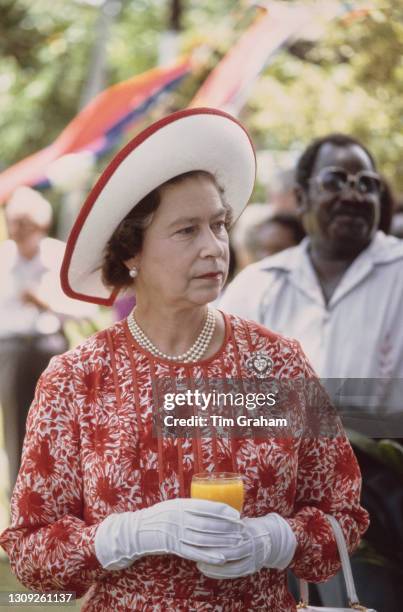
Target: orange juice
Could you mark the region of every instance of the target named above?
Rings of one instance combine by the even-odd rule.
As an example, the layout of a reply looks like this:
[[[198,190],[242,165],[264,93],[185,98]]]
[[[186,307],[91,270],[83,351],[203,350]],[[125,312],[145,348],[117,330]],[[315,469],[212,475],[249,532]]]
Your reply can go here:
[[[210,500],[225,503],[231,506],[240,512],[242,511],[244,496],[243,482],[240,476],[235,474],[222,476],[218,473],[205,476],[203,475],[197,475],[192,479],[191,490],[191,498]]]

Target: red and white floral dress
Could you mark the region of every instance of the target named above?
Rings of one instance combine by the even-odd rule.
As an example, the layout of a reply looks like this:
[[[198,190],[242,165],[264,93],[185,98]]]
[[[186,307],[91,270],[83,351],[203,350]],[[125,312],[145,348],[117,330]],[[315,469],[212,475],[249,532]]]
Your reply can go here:
[[[325,580],[339,569],[335,541],[324,514],[332,514],[339,520],[350,549],[355,548],[368,525],[367,512],[360,507],[360,472],[349,444],[342,432],[335,437],[247,438],[154,438],[152,427],[153,410],[152,383],[161,376],[185,380],[252,377],[247,362],[252,352],[263,351],[273,359],[272,377],[296,378],[313,375],[297,342],[281,337],[255,324],[226,314],[226,337],[221,350],[212,357],[195,365],[170,363],[155,358],[138,346],[132,338],[125,321],[94,335],[77,348],[53,359],[40,380],[29,415],[21,469],[13,495],[11,526],[0,536],[0,543],[7,552],[14,572],[23,584],[38,591],[61,590],[75,591],[78,598],[87,592],[82,610],[89,612],[130,611],[252,611],[289,612],[295,610],[295,602],[287,590],[285,571],[264,569],[248,577],[218,581],[203,577],[194,563],[172,555],[145,556],[124,570],[108,571],[101,567],[94,553],[94,537],[99,523],[110,513],[134,511],[168,499],[189,496],[191,476],[194,472],[220,470],[242,472],[245,484],[244,515],[252,517],[276,512],[288,520],[296,536],[298,545],[291,567],[298,576],[311,581]]]

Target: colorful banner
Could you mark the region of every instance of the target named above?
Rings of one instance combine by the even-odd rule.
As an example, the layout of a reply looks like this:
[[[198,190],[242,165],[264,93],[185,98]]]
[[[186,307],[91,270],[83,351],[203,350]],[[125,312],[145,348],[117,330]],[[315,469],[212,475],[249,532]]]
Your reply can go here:
[[[113,148],[121,137],[157,100],[161,94],[175,87],[191,70],[191,59],[183,59],[173,66],[156,68],[111,87],[100,94],[79,113],[50,146],[28,157],[0,174],[0,204],[4,202],[16,187],[23,184],[37,186],[46,181],[45,172],[49,164],[63,155],[88,149],[99,156]],[[237,115],[247,100],[252,86],[272,56],[288,41],[298,38],[307,26],[319,21],[326,22],[340,16],[347,22],[368,13],[368,7],[358,7],[357,3],[334,0],[323,0],[316,2],[290,4],[273,0],[267,2],[258,9],[259,13],[255,21],[210,74],[190,103],[189,107],[204,106],[220,108]]]
[[[298,30],[308,23],[311,17],[311,11],[300,7],[289,7],[283,3],[269,2],[264,8],[260,8],[258,17],[233,47],[210,74],[193,99],[190,106],[211,106],[237,113],[244,103],[250,88],[266,64],[269,58],[292,36],[296,34]]]
[[[14,189],[20,185],[37,186],[46,180],[45,173],[49,164],[63,155],[84,150],[89,150],[100,156],[112,148],[121,137],[157,100],[162,94],[175,87],[191,70],[190,59],[182,59],[173,66],[156,68],[111,87],[94,98],[67,126],[52,144],[17,163],[0,174],[0,204],[5,202]]]
[[[333,0],[322,0],[317,2],[298,3],[294,4],[274,1],[269,1],[259,5],[259,14],[254,22],[210,74],[190,103],[190,107],[205,106],[220,108],[237,115],[245,104],[249,96],[251,88],[259,75],[271,58],[287,41],[296,39],[306,28],[317,22],[325,23],[339,16],[355,18],[363,14],[363,9],[357,10],[356,3]]]

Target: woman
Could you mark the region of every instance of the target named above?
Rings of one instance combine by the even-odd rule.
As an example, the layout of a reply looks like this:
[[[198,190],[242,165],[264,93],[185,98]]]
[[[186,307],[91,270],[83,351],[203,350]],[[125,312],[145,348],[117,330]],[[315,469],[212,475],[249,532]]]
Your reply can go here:
[[[216,311],[207,305],[216,298],[226,278],[228,262],[228,225],[239,215],[251,195],[255,173],[255,155],[247,133],[231,116],[212,109],[193,109],[171,115],[148,128],[127,145],[110,164],[90,194],[71,233],[62,270],[62,285],[69,296],[110,305],[123,287],[135,284],[136,308],[127,321],[119,322],[53,361],[42,378],[29,417],[22,466],[14,493],[12,525],[0,538],[16,574],[25,585],[41,591],[56,589],[73,590],[80,596],[88,590],[83,611],[136,610],[260,610],[287,612],[296,608],[286,585],[286,567],[307,580],[324,580],[339,569],[334,539],[324,513],[331,513],[339,519],[350,548],[355,547],[367,525],[367,513],[359,506],[360,476],[351,448],[340,430],[336,437],[219,437],[211,428],[210,435],[189,437],[153,436],[157,406],[155,388],[161,380],[169,382],[171,390],[219,379],[235,379],[257,385],[264,374],[298,382],[286,400],[293,403],[297,425],[305,426],[313,396],[326,404],[318,385],[303,384],[313,374],[297,342],[280,337],[257,325]],[[192,473],[217,470],[242,472],[245,485],[244,518],[226,504],[189,498]]]

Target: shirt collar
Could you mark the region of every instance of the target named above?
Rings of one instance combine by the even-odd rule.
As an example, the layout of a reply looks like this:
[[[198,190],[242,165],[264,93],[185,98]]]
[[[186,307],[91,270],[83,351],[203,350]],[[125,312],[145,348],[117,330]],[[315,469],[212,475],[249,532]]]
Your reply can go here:
[[[394,236],[389,235],[385,235],[382,231],[378,231],[367,248],[362,251],[355,261],[364,258],[370,258],[374,264],[391,262],[403,258],[403,241]],[[280,270],[289,271],[300,268],[304,260],[304,256],[308,256],[308,250],[310,242],[310,237],[305,237],[297,247],[292,247],[274,255],[265,258],[258,263],[261,270],[272,270],[276,269]]]
[[[403,258],[403,241],[393,236],[386,235],[382,232],[378,231],[368,247],[361,252],[348,268],[336,289],[329,303],[330,308],[346,294],[350,291],[368,275],[376,265],[389,263]],[[324,298],[319,283],[308,254],[310,238],[306,237],[299,245],[285,250],[273,256],[268,257],[259,262],[259,269],[263,271],[280,271],[288,274],[289,281],[310,298],[324,307]]]
[[[260,269],[264,271],[277,271],[287,274],[289,282],[296,287],[310,299],[324,307],[324,298],[319,284],[308,254],[308,250],[310,242],[309,237],[305,237],[299,245],[285,250],[273,256],[269,256],[260,262]]]

